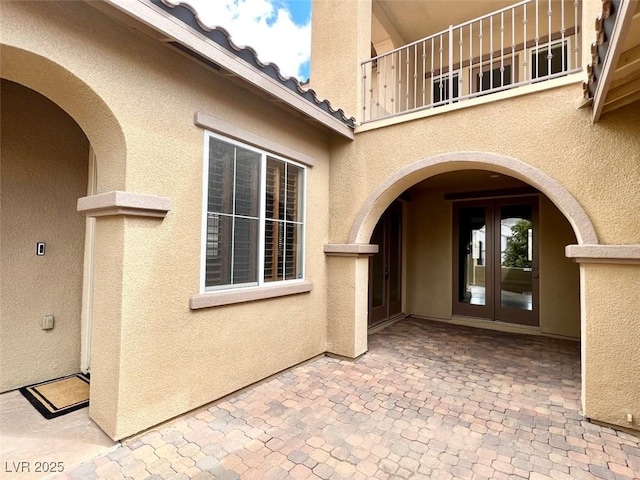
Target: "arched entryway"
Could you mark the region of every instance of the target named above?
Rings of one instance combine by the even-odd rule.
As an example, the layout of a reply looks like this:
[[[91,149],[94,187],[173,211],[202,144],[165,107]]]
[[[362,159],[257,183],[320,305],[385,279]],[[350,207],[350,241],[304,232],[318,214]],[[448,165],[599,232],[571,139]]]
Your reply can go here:
[[[1,254],[3,277],[2,300],[2,391],[75,373],[81,369],[83,279],[85,243],[85,216],[75,210],[77,199],[88,194],[89,178],[90,146],[87,137],[74,120],[53,102],[31,89],[7,80],[1,80],[2,98],[2,180],[2,245]]]
[[[432,177],[449,172],[472,170],[507,176],[534,188],[557,213],[562,216],[572,231],[578,244],[599,244],[596,232],[586,212],[570,192],[561,184],[537,168],[508,156],[487,152],[450,152],[426,158],[401,169],[371,191],[355,218],[346,244],[327,245],[324,250],[331,259],[329,265],[331,269],[352,272],[352,289],[345,289],[346,285],[340,285],[340,295],[351,297],[343,301],[354,304],[349,311],[330,312],[329,335],[330,351],[349,356],[358,356],[366,351],[367,339],[368,308],[369,256],[377,251],[377,247],[370,245],[372,233],[386,209],[412,187]],[[585,340],[585,311],[580,309],[580,333],[583,344]],[[584,285],[581,269],[579,275],[579,289],[582,297]],[[585,372],[585,354],[582,350],[582,368]],[[445,279],[446,288],[452,289],[450,279]],[[340,256],[354,259],[340,261]],[[451,259],[446,255],[438,257]],[[332,333],[339,332],[339,336]]]
[[[480,169],[464,169],[435,175],[417,183],[403,192],[385,211],[375,227],[370,242],[379,246],[379,252],[371,256],[369,262],[369,328],[401,314],[497,329],[522,331],[578,339],[580,333],[579,266],[564,255],[565,246],[578,242],[568,221],[547,196],[528,184],[508,175]]]
[[[83,80],[62,66],[36,53],[8,45],[2,45],[2,220],[2,246],[3,284],[2,293],[3,341],[0,392],[90,368],[91,317],[93,285],[93,220],[76,210],[78,198],[105,191],[124,188],[126,150],[124,137],[118,121],[103,99]],[[43,329],[43,317],[53,315],[53,329]],[[43,255],[36,255],[36,243],[43,243]]]
[[[478,169],[506,175],[522,181],[535,188],[548,197],[571,224],[579,244],[597,244],[598,240],[594,227],[585,211],[573,196],[558,182],[535,167],[508,156],[485,152],[452,152],[429,157],[409,165],[398,171],[372,191],[360,209],[353,223],[349,236],[349,244],[367,243],[380,216],[389,205],[406,190],[421,181],[438,174],[460,170]]]

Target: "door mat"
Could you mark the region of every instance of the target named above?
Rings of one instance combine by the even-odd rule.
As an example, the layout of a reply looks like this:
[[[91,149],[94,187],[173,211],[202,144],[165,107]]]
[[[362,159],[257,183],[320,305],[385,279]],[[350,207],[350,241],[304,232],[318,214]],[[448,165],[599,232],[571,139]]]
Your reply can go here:
[[[51,419],[88,406],[89,404],[89,375],[80,373],[20,388],[19,390],[24,397],[47,419]]]

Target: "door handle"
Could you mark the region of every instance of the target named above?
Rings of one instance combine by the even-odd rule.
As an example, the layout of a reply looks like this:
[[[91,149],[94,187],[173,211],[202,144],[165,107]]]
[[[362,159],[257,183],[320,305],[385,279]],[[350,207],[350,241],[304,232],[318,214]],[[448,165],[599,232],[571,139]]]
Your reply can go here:
[[[389,270],[386,269],[384,274],[385,276],[385,280],[388,280],[389,276]]]

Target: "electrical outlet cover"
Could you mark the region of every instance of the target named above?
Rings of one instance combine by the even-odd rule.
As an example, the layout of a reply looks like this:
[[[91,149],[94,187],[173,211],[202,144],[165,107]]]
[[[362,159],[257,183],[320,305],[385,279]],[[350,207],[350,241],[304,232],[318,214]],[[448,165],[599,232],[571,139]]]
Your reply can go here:
[[[53,329],[54,325],[54,316],[52,315],[45,315],[42,320],[42,329],[45,330]]]

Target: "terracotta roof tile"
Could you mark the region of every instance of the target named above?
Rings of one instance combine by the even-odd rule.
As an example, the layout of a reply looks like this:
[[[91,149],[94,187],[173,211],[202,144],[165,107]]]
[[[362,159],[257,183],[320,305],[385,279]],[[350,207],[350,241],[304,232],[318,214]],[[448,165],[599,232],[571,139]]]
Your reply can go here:
[[[588,99],[593,97],[601,73],[603,61],[607,53],[609,46],[609,40],[615,21],[620,4],[620,0],[602,0],[602,11],[595,23],[596,40],[591,46],[591,62],[587,67],[588,80],[583,83],[584,98]]]
[[[221,27],[209,27],[201,23],[196,14],[188,4],[183,4],[178,0],[173,0],[179,3],[174,5],[164,0],[151,0],[152,3],[202,34],[211,40],[247,63],[255,67],[271,78],[275,80],[314,105],[350,127],[355,128],[355,118],[346,116],[342,109],[334,109],[328,100],[320,100],[313,89],[305,89],[298,80],[292,77],[286,77],[282,75],[278,66],[273,63],[262,63],[258,58],[255,50],[248,46],[242,47],[235,45],[227,31]],[[202,57],[198,52],[194,52],[197,57]]]

